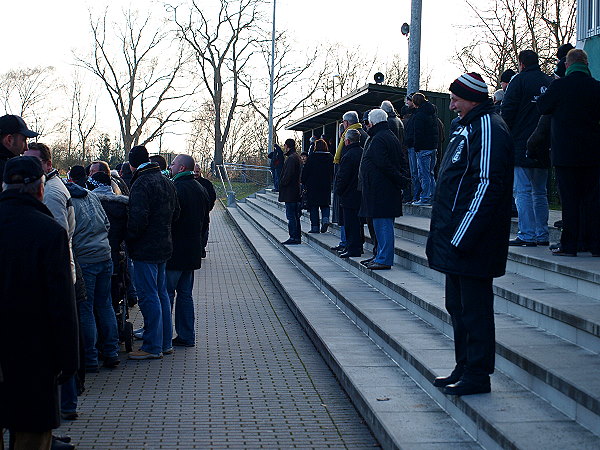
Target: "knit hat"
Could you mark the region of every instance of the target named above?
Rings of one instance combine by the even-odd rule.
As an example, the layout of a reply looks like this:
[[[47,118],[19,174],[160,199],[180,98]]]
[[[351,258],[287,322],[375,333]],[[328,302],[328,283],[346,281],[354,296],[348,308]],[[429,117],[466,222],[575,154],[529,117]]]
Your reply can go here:
[[[558,59],[561,59],[565,57],[569,51],[575,48],[572,44],[568,43],[562,45],[558,48],[557,53],[556,55]]]
[[[149,157],[147,149],[143,146],[135,146],[130,150],[128,158],[129,162],[132,167],[136,168],[145,163],[150,162]]]
[[[470,72],[462,75],[451,83],[449,90],[459,97],[466,100],[481,103],[488,99],[488,87],[479,74],[474,72]]]
[[[507,69],[501,74],[500,81],[502,82],[509,83],[516,73],[515,71],[511,69]]]

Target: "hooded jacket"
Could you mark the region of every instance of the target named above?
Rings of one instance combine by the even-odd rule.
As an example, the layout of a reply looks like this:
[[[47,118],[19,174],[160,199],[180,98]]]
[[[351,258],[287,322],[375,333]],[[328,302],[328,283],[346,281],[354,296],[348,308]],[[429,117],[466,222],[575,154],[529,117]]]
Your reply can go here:
[[[471,110],[458,124],[451,137],[442,161],[434,197],[430,229],[426,250],[430,267],[440,272],[475,277],[496,277],[504,275],[508,250],[513,180],[513,146],[508,127],[496,112],[490,99]]]
[[[66,186],[71,196],[74,209],[76,223],[72,241],[74,254],[79,264],[85,264],[96,263],[106,261],[111,258],[111,248],[109,242],[108,236],[110,225],[108,218],[97,196],[88,190],[74,183],[67,183]]]
[[[158,164],[151,163],[135,171],[132,181],[129,199],[129,208],[127,242],[129,255],[132,260],[155,264],[165,263],[172,255],[173,247],[171,231],[172,222],[178,218],[180,209],[175,188],[172,182],[162,174]]]
[[[540,162],[526,158],[527,141],[537,126],[540,116],[536,103],[538,99],[546,90],[552,79],[541,71],[539,65],[533,65],[525,68],[512,78],[507,88],[502,102],[501,111],[502,117],[508,126],[515,145],[515,166],[524,167],[543,167]]]

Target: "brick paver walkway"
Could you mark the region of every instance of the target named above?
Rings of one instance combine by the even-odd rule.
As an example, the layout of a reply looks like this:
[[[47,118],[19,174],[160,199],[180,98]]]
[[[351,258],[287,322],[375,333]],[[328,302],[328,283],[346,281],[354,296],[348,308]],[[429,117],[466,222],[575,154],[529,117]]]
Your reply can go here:
[[[193,348],[177,348],[175,353],[157,361],[131,361],[124,358],[121,366],[113,371],[105,370],[88,376],[86,393],[80,398],[79,419],[63,425],[60,431],[70,434],[79,449],[297,448],[373,448],[377,443],[324,362],[249,249],[235,229],[221,206],[217,205],[211,216],[211,234],[208,257],[197,272],[194,292],[196,304],[197,345]],[[137,327],[141,320],[138,310],[134,307],[133,316]]]

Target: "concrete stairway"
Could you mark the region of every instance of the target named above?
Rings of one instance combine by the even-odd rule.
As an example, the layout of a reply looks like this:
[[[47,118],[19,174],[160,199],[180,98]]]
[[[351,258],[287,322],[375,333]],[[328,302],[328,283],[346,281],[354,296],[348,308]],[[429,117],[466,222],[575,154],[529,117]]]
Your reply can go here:
[[[454,364],[452,333],[449,317],[444,308],[443,276],[428,268],[423,248],[429,227],[428,208],[406,208],[410,214],[396,220],[395,267],[390,271],[372,272],[359,265],[360,258],[341,259],[329,249],[339,242],[337,226],[324,234],[308,234],[307,216],[303,220],[304,245],[285,247],[278,243],[287,238],[287,224],[283,207],[272,193],[265,193],[229,209],[230,214],[336,374],[381,443],[386,448],[462,448],[482,446],[486,448],[600,448],[600,260],[584,254],[577,258],[563,259],[551,256],[547,248],[519,248],[510,251],[507,276],[495,280],[497,340],[497,371],[492,377],[492,394],[456,398],[447,396],[431,384],[433,377],[449,373]]]

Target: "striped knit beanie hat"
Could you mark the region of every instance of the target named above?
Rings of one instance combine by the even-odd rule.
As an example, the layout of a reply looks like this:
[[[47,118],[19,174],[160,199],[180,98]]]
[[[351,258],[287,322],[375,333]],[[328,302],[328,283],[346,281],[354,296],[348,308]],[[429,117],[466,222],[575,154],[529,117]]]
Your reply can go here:
[[[473,72],[469,73],[465,73],[451,83],[449,90],[459,97],[466,100],[480,103],[486,101],[488,98],[488,87],[482,78],[478,73]]]

